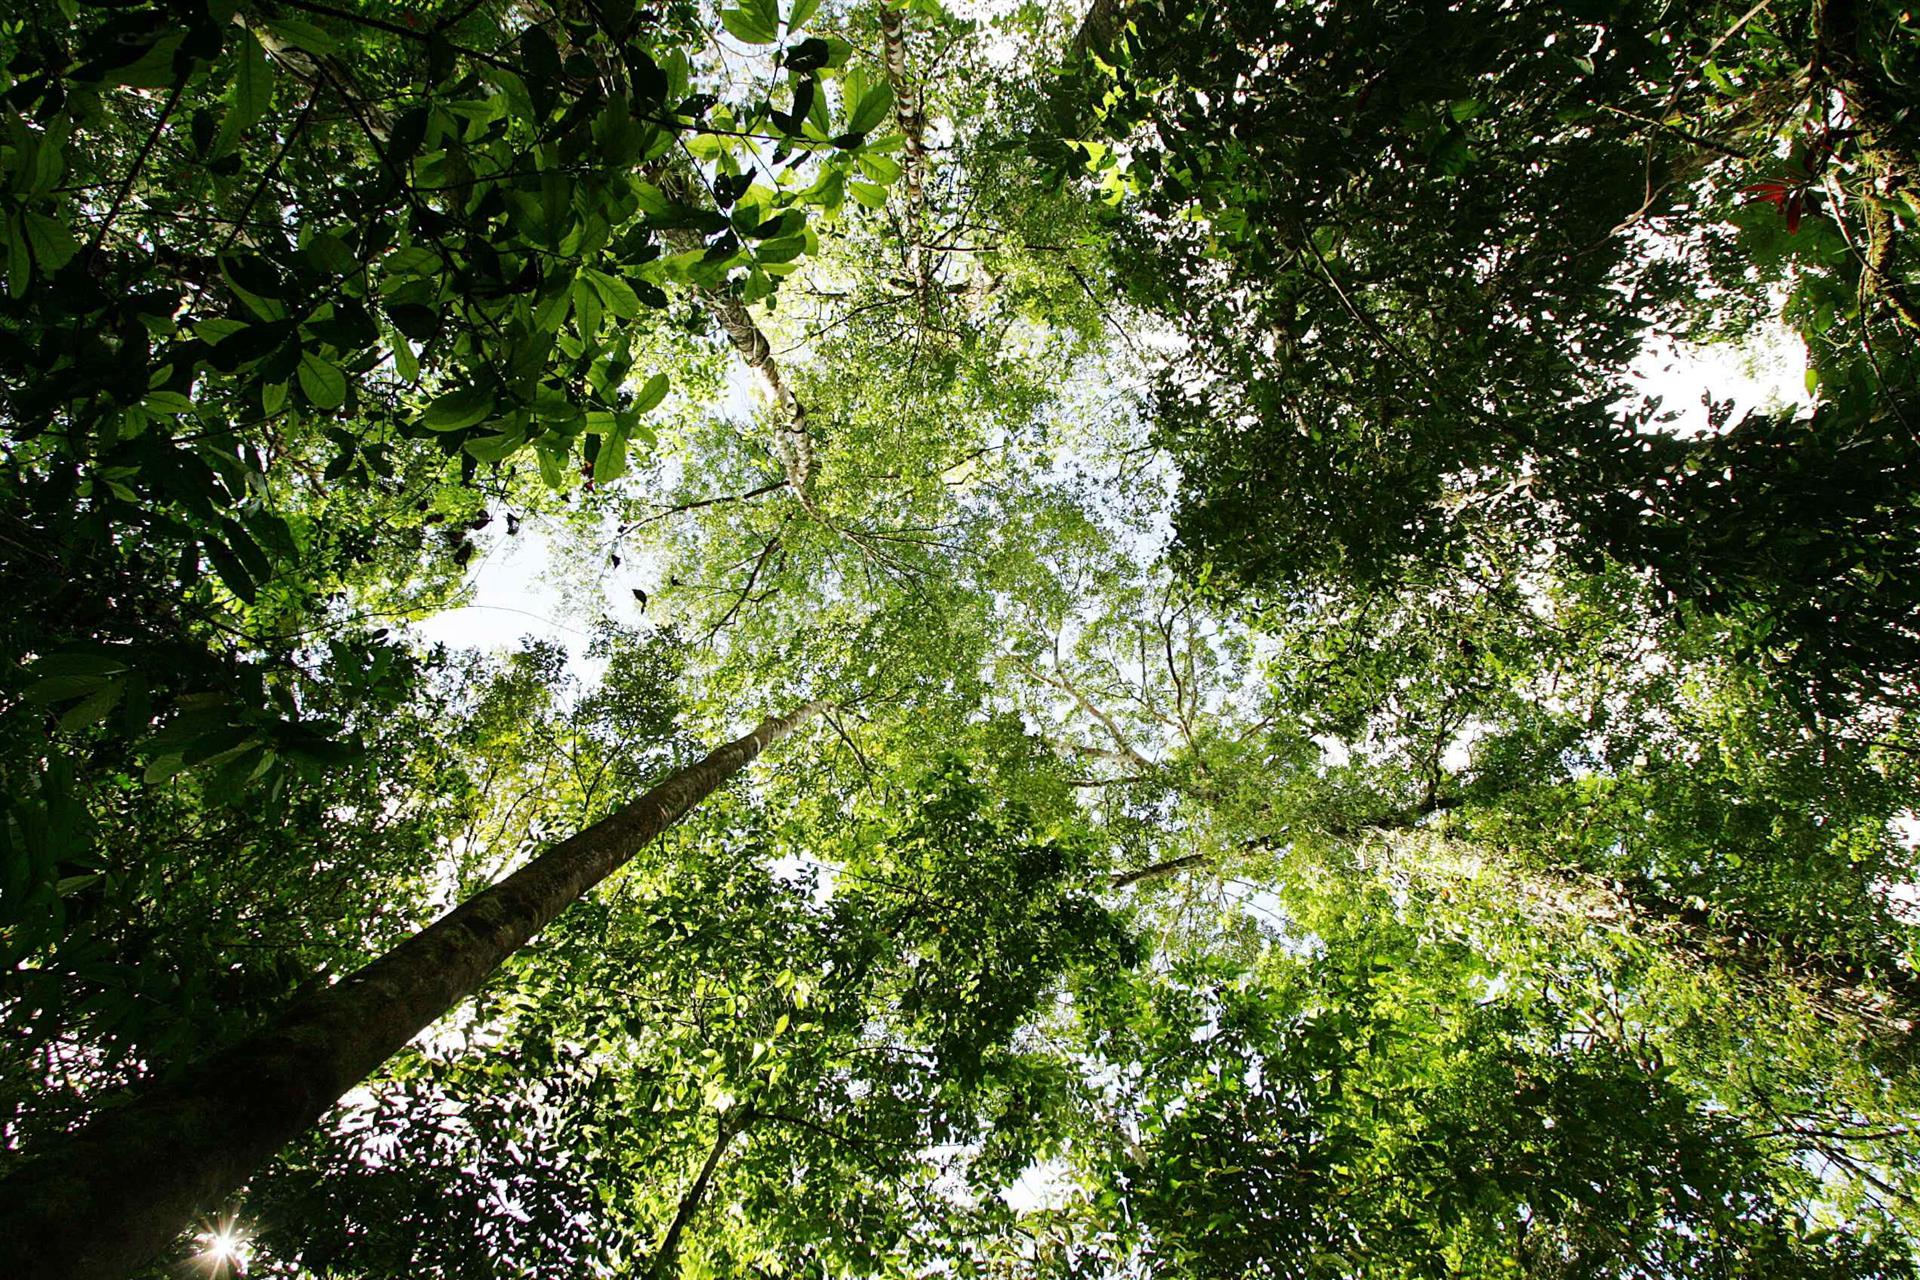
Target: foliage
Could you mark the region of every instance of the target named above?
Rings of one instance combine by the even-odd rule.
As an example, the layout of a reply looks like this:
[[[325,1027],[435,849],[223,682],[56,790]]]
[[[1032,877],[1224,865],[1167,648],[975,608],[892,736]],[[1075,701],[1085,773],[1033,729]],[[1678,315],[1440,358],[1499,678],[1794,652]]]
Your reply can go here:
[[[1912,124],[1880,121],[1880,105],[1914,83],[1910,18],[1889,4],[1659,7],[1630,1],[1559,8],[1409,3],[1362,6],[1333,21],[1316,6],[1147,4],[1055,97],[1060,163],[1088,171],[1115,206],[1116,271],[1132,302],[1178,325],[1190,344],[1159,383],[1160,432],[1184,465],[1180,539],[1185,559],[1268,596],[1334,578],[1396,582],[1411,563],[1457,564],[1489,525],[1548,539],[1589,569],[1606,557],[1649,569],[1676,600],[1733,621],[1747,650],[1791,666],[1817,697],[1899,697],[1914,668],[1911,538],[1907,488],[1914,420],[1911,224]],[[1807,341],[1815,412],[1759,408],[1729,430],[1722,403],[1705,438],[1677,436],[1628,375],[1644,339],[1747,335],[1783,292],[1782,319]]]
[[[0,821],[0,1164],[27,1172],[90,1118],[159,1089],[766,716],[823,699],[818,717],[591,890],[180,1240],[207,1270],[293,1276],[1910,1276],[1920,1229],[1915,648],[1914,21],[1888,0],[1739,4],[1115,4],[965,10],[926,0],[384,4],[33,1],[0,22]],[[407,622],[458,603],[498,550],[535,542],[577,644],[431,648]],[[1663,351],[1803,345],[1808,403],[1740,411],[1713,385],[1704,430],[1684,432],[1635,379]]]

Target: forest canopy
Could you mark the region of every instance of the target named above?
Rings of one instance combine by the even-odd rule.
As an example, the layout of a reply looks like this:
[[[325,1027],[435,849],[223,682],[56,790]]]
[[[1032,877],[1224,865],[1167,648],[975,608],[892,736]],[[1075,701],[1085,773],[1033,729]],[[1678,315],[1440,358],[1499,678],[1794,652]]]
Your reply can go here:
[[[0,1275],[400,1277],[1365,1277],[1915,1276],[1920,1254],[1920,13],[1895,1],[1039,0],[19,0],[0,16],[0,1151]],[[529,556],[524,615],[471,646],[429,636]]]

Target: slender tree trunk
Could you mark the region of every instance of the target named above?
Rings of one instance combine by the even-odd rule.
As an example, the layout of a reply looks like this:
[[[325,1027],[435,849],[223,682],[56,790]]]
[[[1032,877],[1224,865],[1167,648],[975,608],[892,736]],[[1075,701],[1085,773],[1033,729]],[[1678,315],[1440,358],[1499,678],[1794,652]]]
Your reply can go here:
[[[671,776],[633,803],[556,846],[339,983],[298,1000],[266,1027],[97,1119],[0,1183],[0,1277],[42,1280],[117,1280],[170,1247],[196,1214],[219,1206],[273,1153],[316,1122],[340,1097],[435,1020],[475,991],[495,968],[563,911],[760,754],[819,710],[817,701],[759,727]]]
[[[1182,856],[1114,875],[1110,878],[1109,887],[1116,889],[1126,887],[1139,882],[1157,879],[1176,874],[1185,869],[1210,863],[1211,856],[1202,852]]]
[[[736,1119],[724,1116],[719,1120],[716,1139],[694,1181],[684,1195],[648,1269],[648,1280],[664,1280],[676,1256],[681,1238],[702,1204],[713,1175],[730,1144],[754,1120],[753,1110],[749,1107]]]
[[[923,308],[927,305],[930,275],[924,243],[923,213],[926,160],[924,141],[925,121],[923,95],[915,88],[908,73],[905,25],[901,13],[884,4],[878,16],[883,38],[883,61],[895,104],[895,113],[903,141],[905,192],[904,230],[906,242],[908,275],[913,281]]]
[[[806,408],[795,396],[767,337],[754,320],[746,304],[726,290],[697,287],[695,291],[747,365],[758,374],[768,388],[783,419],[776,430],[775,449],[787,478],[788,486],[802,506],[812,515],[811,482],[815,468],[812,437]],[[685,173],[664,161],[649,168],[648,175],[671,201],[695,208],[705,203]],[[665,229],[659,234],[675,252],[688,252],[706,247],[705,236],[689,228]]]

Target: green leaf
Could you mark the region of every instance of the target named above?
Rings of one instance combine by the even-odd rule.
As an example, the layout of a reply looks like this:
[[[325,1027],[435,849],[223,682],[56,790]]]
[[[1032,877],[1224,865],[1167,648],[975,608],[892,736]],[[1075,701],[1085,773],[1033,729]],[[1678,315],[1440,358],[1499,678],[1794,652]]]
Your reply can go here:
[[[670,387],[670,381],[666,373],[657,373],[649,378],[635,398],[630,411],[636,415],[649,412],[663,401]]]
[[[767,242],[757,247],[754,258],[763,266],[790,262],[800,257],[806,250],[807,241],[805,236],[792,236]],[[884,206],[886,193],[882,189],[880,205],[874,207]]]
[[[795,0],[786,24],[790,33],[804,25],[817,11],[820,5],[820,0]]]
[[[331,54],[338,51],[338,46],[333,37],[309,21],[293,17],[277,17],[262,23],[266,29],[285,42],[315,54]]]
[[[902,175],[902,169],[899,163],[886,156],[874,153],[874,148],[871,144],[856,157],[858,166],[864,174],[875,182],[883,184],[892,184]]]
[[[45,194],[58,186],[65,172],[65,132],[56,128],[41,135],[32,149],[31,176],[26,189],[35,194]]]
[[[534,326],[541,332],[550,334],[558,331],[567,314],[571,296],[570,282],[563,281],[542,295],[534,310]]]
[[[638,296],[627,282],[603,271],[588,269],[582,274],[590,280],[608,310],[620,319],[633,319],[640,313],[641,305]]]
[[[183,757],[176,751],[155,756],[148,763],[142,775],[144,781],[149,784],[157,784],[162,783],[183,772],[186,766]]]
[[[536,452],[543,481],[551,488],[558,489],[564,485],[564,465],[568,455],[562,451],[562,446],[545,438],[536,441]]]
[[[396,372],[406,381],[417,383],[420,377],[420,369],[418,359],[408,339],[397,332],[392,332],[387,335],[389,348],[392,354]]]
[[[68,262],[78,251],[79,246],[66,225],[50,217],[28,211],[24,216],[24,229],[35,259],[43,273],[50,274]]]
[[[261,744],[256,730],[251,725],[224,725],[197,736],[181,755],[187,767],[211,766],[233,758]]]
[[[347,387],[346,374],[336,365],[310,352],[302,352],[297,371],[298,379],[303,392],[316,407],[326,410],[339,408],[345,402]]]
[[[543,386],[537,389],[533,398],[532,411],[535,418],[544,422],[567,423],[577,422],[581,417],[582,413],[573,396],[561,389],[547,386]]]
[[[71,674],[50,674],[28,686],[23,695],[28,701],[41,705],[48,705],[73,698],[92,695],[114,679],[111,675],[69,673]]]
[[[178,416],[193,412],[194,406],[190,398],[180,393],[168,390],[156,390],[148,393],[142,402],[142,407],[152,413]]]
[[[203,549],[221,580],[242,602],[251,605],[257,599],[257,586],[237,556],[217,539],[206,538],[201,541]]]
[[[741,0],[741,8],[754,20],[756,24],[777,34],[780,26],[779,5],[777,0]]]
[[[68,676],[83,676],[104,677],[120,674],[131,669],[131,659],[116,654],[67,651],[49,654],[34,660],[29,671],[37,677]],[[36,698],[30,690],[27,697]]]
[[[220,264],[225,279],[236,296],[262,320],[275,321],[284,319],[288,313],[281,299],[287,292],[286,284],[274,268],[258,256],[222,257]]]
[[[525,444],[525,436],[520,431],[501,435],[485,435],[466,439],[462,444],[462,448],[479,461],[490,464],[498,464],[517,451]]]
[[[847,189],[856,202],[871,209],[883,209],[887,202],[887,191],[885,187],[857,180],[848,183]]]
[[[493,411],[496,403],[493,393],[482,388],[469,386],[448,393],[436,398],[426,407],[423,420],[428,428],[438,431],[455,431],[476,425],[487,418]]]
[[[251,32],[244,32],[239,39],[240,48],[228,99],[228,107],[213,145],[212,154],[217,159],[235,150],[244,133],[263,117],[270,105],[273,87],[273,72],[264,48]]]
[[[271,561],[249,532],[233,519],[222,517],[220,524],[226,543],[239,558],[255,582],[268,580],[273,573]]]
[[[572,289],[573,311],[575,327],[583,339],[590,341],[596,340],[604,318],[605,311],[598,287],[584,277],[576,280]]]
[[[76,732],[106,719],[120,701],[124,690],[123,684],[117,679],[94,693],[62,715],[57,723],[62,732]]]
[[[359,268],[359,261],[344,239],[337,233],[326,231],[314,233],[306,244],[304,251],[314,263],[332,274],[343,277],[355,274]]]
[[[17,299],[25,296],[32,277],[30,243],[17,215],[7,219],[8,240],[7,275],[9,296]]]
[[[744,8],[730,8],[722,11],[720,17],[723,27],[731,34],[744,43],[755,45],[773,43],[778,37],[777,24],[769,24]]]
[[[626,471],[627,438],[625,430],[617,424],[615,428],[600,438],[600,445],[594,461],[593,478],[597,484],[603,484],[619,478]]]
[[[891,89],[886,82],[882,81],[869,87],[850,108],[843,132],[850,134],[868,134],[885,120],[893,105],[893,97]]]
[[[844,201],[845,185],[846,181],[844,171],[838,167],[826,168],[814,185],[801,195],[803,199],[831,212],[839,209]]]
[[[421,246],[411,246],[397,250],[380,261],[380,269],[384,276],[411,275],[425,277],[433,277],[440,274],[443,264],[440,255],[432,249]]]

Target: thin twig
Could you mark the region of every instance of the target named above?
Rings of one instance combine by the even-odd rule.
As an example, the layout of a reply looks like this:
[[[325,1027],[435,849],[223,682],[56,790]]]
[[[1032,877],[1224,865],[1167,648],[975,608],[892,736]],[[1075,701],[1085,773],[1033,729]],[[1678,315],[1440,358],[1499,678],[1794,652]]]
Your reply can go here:
[[[161,111],[129,170],[103,220],[89,243],[85,256],[90,259],[96,254],[121,210],[179,100],[185,87],[185,76],[175,82]]]

